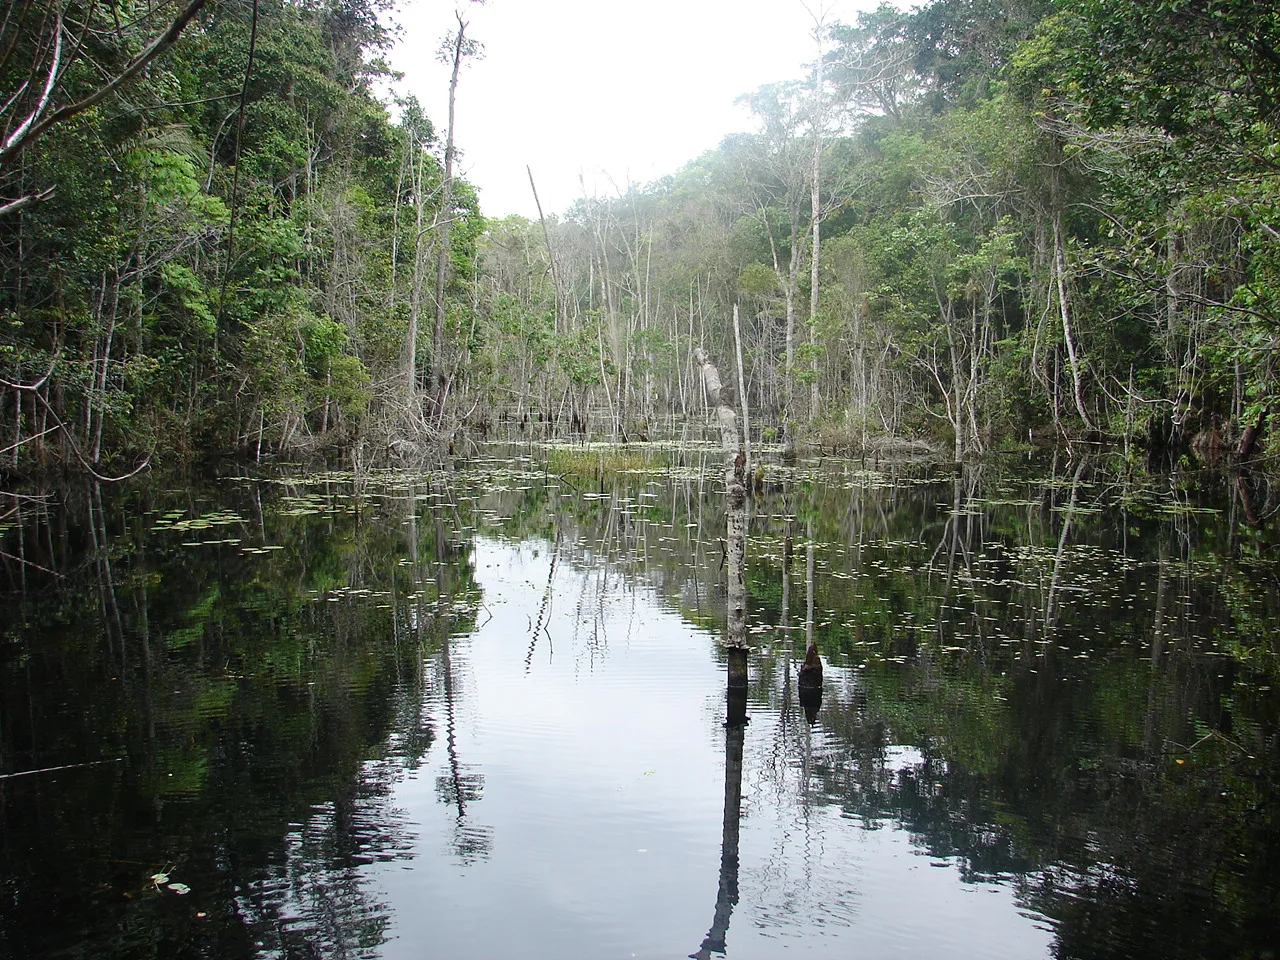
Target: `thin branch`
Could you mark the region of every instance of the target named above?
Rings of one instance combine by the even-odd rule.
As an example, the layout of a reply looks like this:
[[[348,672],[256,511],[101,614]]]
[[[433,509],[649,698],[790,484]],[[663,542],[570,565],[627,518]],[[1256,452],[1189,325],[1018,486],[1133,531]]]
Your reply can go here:
[[[150,455],[146,456],[140,464],[127,474],[116,477],[112,477],[100,474],[93,467],[75,442],[71,433],[39,389],[48,379],[53,367],[34,384],[21,384],[8,381],[0,378],[0,387],[6,387],[19,392],[30,393],[55,422],[55,427],[63,430],[67,441],[77,459],[85,470],[96,479],[102,482],[113,483],[129,479],[149,467]]]
[[[61,579],[65,579],[64,575],[56,571],[47,568],[28,560],[0,551],[0,558],[12,560],[24,566],[27,566]],[[20,774],[11,774],[10,776],[16,776]],[[4,776],[0,776],[0,779],[4,779]],[[42,772],[40,771],[30,771],[33,772]]]
[[[42,437],[59,429],[58,425],[46,429],[40,433],[22,439],[4,448],[0,448],[0,455],[6,454],[25,444],[41,438]]]
[[[38,123],[38,119],[46,110],[53,91],[61,64],[62,44],[62,19],[60,13],[55,15],[54,25],[55,41],[48,76],[39,100],[28,117],[11,133],[0,150],[0,162],[6,154],[14,148],[14,144],[23,141],[30,130]]]
[[[0,775],[0,780],[25,776],[89,767],[122,761],[124,757],[118,757],[103,760],[41,768]]]
[[[61,107],[42,119],[15,132],[0,150],[0,168],[9,161],[26,146],[57,124],[65,121],[91,108],[104,100],[141,72],[153,61],[175,43],[187,25],[205,5],[208,0],[192,0],[163,33],[159,35],[141,52],[113,79],[88,96],[76,102]],[[62,27],[59,19],[59,33]]]
[[[0,204],[0,217],[17,212],[27,207],[51,198],[55,192],[52,186],[36,193]]]

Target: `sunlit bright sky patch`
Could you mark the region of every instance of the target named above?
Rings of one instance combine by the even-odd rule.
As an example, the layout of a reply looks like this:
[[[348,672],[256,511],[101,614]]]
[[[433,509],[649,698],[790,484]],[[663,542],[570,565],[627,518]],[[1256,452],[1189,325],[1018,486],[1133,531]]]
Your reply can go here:
[[[468,34],[485,45],[485,57],[465,68],[458,90],[456,136],[461,153],[460,172],[481,189],[481,208],[490,217],[514,213],[537,216],[525,165],[531,166],[545,213],[560,213],[582,195],[613,196],[631,183],[644,184],[675,171],[732,133],[752,129],[750,114],[734,100],[768,82],[801,78],[815,56],[814,15],[825,9],[829,18],[853,22],[859,10],[876,6],[872,0],[749,0],[650,0],[642,4],[576,0],[489,0],[488,4],[460,3],[456,8],[469,23]],[[405,75],[397,91],[416,95],[444,136],[450,67],[435,59],[441,38],[456,27],[455,5],[441,0],[418,0],[397,13],[404,34],[392,57],[393,66]]]

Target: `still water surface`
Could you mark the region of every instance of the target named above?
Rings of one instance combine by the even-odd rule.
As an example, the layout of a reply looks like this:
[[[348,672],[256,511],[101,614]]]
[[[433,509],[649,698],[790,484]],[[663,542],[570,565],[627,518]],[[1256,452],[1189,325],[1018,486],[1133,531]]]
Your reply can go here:
[[[1280,940],[1276,630],[1280,581],[1266,485],[1205,478],[1114,476],[1096,462],[994,463],[963,471],[828,461],[769,467],[767,490],[752,500],[748,565],[751,684],[746,727],[725,726],[723,491],[717,459],[657,450],[643,470],[566,472],[535,451],[483,458],[430,474],[227,479],[197,490],[153,484],[25,501],[3,521],[0,644],[0,955],[19,957],[1041,957],[1268,956]],[[810,725],[795,696],[795,676],[810,626],[826,661],[823,705]]]

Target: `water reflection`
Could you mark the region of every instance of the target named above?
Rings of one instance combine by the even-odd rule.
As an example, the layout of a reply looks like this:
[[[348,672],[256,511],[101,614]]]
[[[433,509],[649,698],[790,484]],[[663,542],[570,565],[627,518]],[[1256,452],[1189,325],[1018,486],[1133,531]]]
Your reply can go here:
[[[712,924],[698,950],[689,956],[698,960],[707,960],[715,953],[725,954],[727,933],[733,909],[739,898],[739,845],[742,797],[742,781],[745,731],[747,722],[747,690],[743,687],[732,687],[726,692],[724,799],[719,881]]]
[[[413,851],[409,826],[390,804],[393,783],[418,763],[436,738],[434,722],[422,714],[423,690],[418,651],[440,639],[417,629],[409,596],[421,593],[419,582],[378,558],[395,545],[404,501],[391,501],[377,525],[357,521],[355,502],[339,485],[285,488],[265,512],[259,486],[220,492],[217,504],[139,486],[108,505],[100,488],[75,491],[8,531],[6,542],[24,562],[8,567],[10,598],[1,605],[0,758],[9,772],[120,756],[119,764],[0,781],[4,882],[13,895],[0,924],[0,954],[29,957],[64,951],[95,956],[147,956],[150,944],[211,945],[222,956],[282,956],[376,950],[392,921],[385,900],[368,889],[363,873],[371,863],[404,858]],[[454,591],[465,588],[466,567],[445,573]]]
[[[861,952],[946,956],[1260,955],[1277,941],[1275,786],[1280,767],[1274,626],[1280,606],[1270,488],[1254,479],[1135,477],[1080,459],[1026,469],[998,462],[958,471],[808,462],[768,471],[769,492],[749,505],[743,628],[752,643],[746,725],[726,724],[724,631],[728,613],[722,460],[712,451],[637,474],[554,477],[536,461],[496,458],[448,475],[227,482],[210,491],[88,488],[22,503],[0,532],[0,955],[124,957],[195,953],[221,956],[683,956],[706,930],[698,955],[775,956],[783,942],[816,957]],[[821,710],[803,720],[799,669],[811,643],[824,660]],[[185,895],[150,879],[159,872],[191,889]]]
[[[456,810],[453,831],[449,845],[455,856],[463,863],[469,863],[488,854],[491,842],[489,828],[468,822],[468,807],[483,798],[484,776],[460,759],[459,752],[453,669],[450,653],[451,640],[446,638],[441,646],[440,660],[446,735],[447,771],[436,777],[436,792],[439,800]]]

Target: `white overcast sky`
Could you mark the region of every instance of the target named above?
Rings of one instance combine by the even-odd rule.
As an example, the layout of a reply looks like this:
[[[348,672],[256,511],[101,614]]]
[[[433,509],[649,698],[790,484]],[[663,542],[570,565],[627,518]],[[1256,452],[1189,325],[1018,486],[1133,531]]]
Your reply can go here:
[[[441,39],[456,26],[455,9],[469,22],[468,34],[485,46],[485,57],[464,68],[457,96],[456,142],[461,152],[459,172],[479,188],[482,211],[489,216],[537,216],[525,167],[531,166],[545,213],[561,213],[584,192],[609,196],[629,182],[643,184],[675,171],[732,133],[752,129],[751,117],[734,99],[768,82],[800,78],[814,58],[813,19],[800,0],[490,0],[483,5],[445,0],[410,0],[396,12],[404,33],[390,59],[404,77],[396,89],[416,95],[444,138],[450,68],[435,59]],[[851,22],[878,0],[825,0],[831,18]],[[816,11],[821,0],[812,0],[807,7]]]

